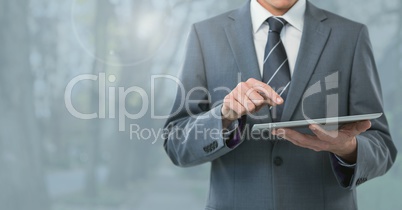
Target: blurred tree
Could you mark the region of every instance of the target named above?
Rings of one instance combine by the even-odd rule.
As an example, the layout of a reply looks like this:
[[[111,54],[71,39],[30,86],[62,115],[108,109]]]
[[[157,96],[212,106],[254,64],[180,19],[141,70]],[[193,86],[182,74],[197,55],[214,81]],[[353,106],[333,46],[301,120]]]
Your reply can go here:
[[[338,13],[340,8],[339,4],[342,4],[342,2],[334,1],[326,1],[314,0],[310,0],[313,4],[318,6],[319,7],[330,11],[334,13]]]
[[[396,130],[394,138],[397,139],[402,139],[402,130],[400,129],[402,126],[402,121],[400,120],[402,116],[402,95],[400,91],[402,88],[402,2],[398,0],[398,8],[395,13],[398,14],[398,20],[396,25],[397,27],[397,31],[395,39],[394,39],[397,44],[394,46],[390,46],[391,49],[395,49],[396,53],[395,63],[397,68],[393,70],[397,72],[396,76],[398,87],[394,89],[393,94],[391,98],[396,101],[391,102],[394,106],[395,110],[393,110],[394,114],[393,121],[393,128]],[[402,149],[402,141],[395,141],[395,142],[400,150]],[[402,168],[401,165],[398,167]]]
[[[402,130],[398,128],[402,127],[402,122],[400,119],[402,115],[402,99],[400,91],[402,88],[402,43],[402,1],[396,1],[396,5],[389,8],[383,5],[379,10],[378,13],[371,16],[368,21],[372,27],[381,26],[384,22],[389,23],[385,25],[390,31],[384,32],[391,38],[387,39],[377,40],[384,45],[384,53],[379,55],[378,63],[378,67],[382,82],[385,107],[394,141],[398,149],[402,149],[402,142],[397,140],[402,138]],[[398,163],[393,167],[401,167]],[[396,172],[399,170],[393,170]]]
[[[60,18],[57,17],[58,13],[50,12],[57,9],[61,6],[48,0],[30,0],[31,10],[30,8],[31,24],[30,30],[32,39],[36,41],[30,43],[32,47],[31,58],[31,66],[32,70],[35,74],[35,94],[36,112],[39,118],[38,123],[38,130],[43,138],[41,146],[46,145],[54,149],[43,154],[45,163],[51,167],[66,168],[70,167],[69,148],[70,142],[65,138],[64,131],[65,126],[63,122],[65,119],[63,114],[65,109],[64,105],[63,94],[64,88],[60,88],[60,81],[66,81],[67,72],[64,72],[60,69],[54,69],[60,59],[57,51],[59,46],[58,43],[59,39],[58,28],[60,24]]]
[[[118,88],[128,89],[133,86],[137,86],[145,90],[149,94],[150,70],[153,64],[151,58],[145,61],[144,58],[150,54],[160,42],[161,37],[161,33],[152,33],[152,24],[157,24],[152,20],[157,20],[164,22],[157,16],[151,16],[158,14],[153,7],[154,2],[145,0],[135,0],[128,4],[130,17],[128,21],[130,21],[131,28],[120,34],[115,34],[115,42],[118,56],[121,63]],[[112,143],[111,158],[109,164],[109,171],[108,184],[113,188],[122,190],[127,189],[130,183],[145,177],[148,173],[151,166],[149,160],[153,156],[150,154],[149,139],[144,139],[130,138],[129,124],[136,124],[143,128],[151,129],[156,127],[151,123],[149,113],[139,120],[134,120],[126,119],[125,132],[117,132]],[[138,94],[132,93],[127,96],[125,101],[118,101],[117,104],[120,110],[125,108],[130,113],[138,113],[142,107],[142,99]],[[116,19],[115,25],[122,27],[126,24],[124,20]]]
[[[29,0],[23,0],[18,1],[10,0],[2,0],[0,3],[0,24],[2,28],[0,35],[0,104],[1,115],[0,124],[0,208],[10,210],[45,210],[50,208],[47,192],[44,181],[44,176],[41,158],[41,142],[37,130],[37,120],[35,114],[33,85],[34,77],[30,67],[30,34],[28,28],[28,10]]]
[[[85,191],[87,196],[92,199],[96,198],[98,191],[98,182],[97,171],[99,164],[100,152],[100,145],[102,137],[101,132],[101,120],[106,117],[101,115],[102,110],[107,109],[101,104],[104,104],[106,100],[103,96],[102,90],[98,83],[94,82],[89,94],[90,98],[90,107],[94,110],[98,110],[98,118],[94,119],[90,121],[90,137],[88,140],[88,159],[86,171],[86,180]],[[106,66],[104,58],[106,58],[108,53],[108,27],[112,6],[108,0],[98,0],[95,4],[94,34],[95,57],[93,61],[92,72],[93,75],[98,75],[99,72],[106,72]]]

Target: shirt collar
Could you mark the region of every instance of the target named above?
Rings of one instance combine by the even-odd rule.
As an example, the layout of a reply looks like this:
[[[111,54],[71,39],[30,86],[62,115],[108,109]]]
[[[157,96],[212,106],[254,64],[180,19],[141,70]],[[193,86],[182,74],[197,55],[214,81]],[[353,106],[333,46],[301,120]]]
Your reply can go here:
[[[289,24],[301,32],[302,32],[304,24],[304,17],[306,6],[306,0],[298,0],[294,6],[286,13],[282,16]],[[258,32],[258,31],[267,18],[274,16],[257,2],[257,0],[251,0],[250,7],[250,8],[253,30],[254,33]]]

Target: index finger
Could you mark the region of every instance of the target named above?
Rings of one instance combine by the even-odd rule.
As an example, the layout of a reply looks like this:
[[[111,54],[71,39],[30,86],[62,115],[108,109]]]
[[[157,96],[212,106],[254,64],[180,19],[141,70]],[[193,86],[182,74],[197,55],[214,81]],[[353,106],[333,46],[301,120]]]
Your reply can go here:
[[[283,100],[279,94],[267,84],[261,81],[257,80],[253,78],[251,78],[246,81],[246,82],[248,85],[254,89],[262,96],[266,99],[270,99],[272,101],[276,104],[282,104],[283,102]]]

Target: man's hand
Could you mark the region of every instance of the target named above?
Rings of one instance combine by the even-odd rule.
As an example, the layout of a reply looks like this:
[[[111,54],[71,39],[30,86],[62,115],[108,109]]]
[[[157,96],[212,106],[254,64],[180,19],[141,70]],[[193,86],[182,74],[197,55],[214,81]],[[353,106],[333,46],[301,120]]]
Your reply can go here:
[[[318,125],[310,125],[309,127],[316,136],[311,135],[303,134],[291,129],[278,129],[273,131],[272,133],[291,142],[296,145],[302,147],[314,150],[315,151],[327,151],[331,152],[340,157],[346,161],[350,163],[355,163],[357,158],[357,143],[356,136],[365,131],[371,127],[371,122],[367,120],[363,121],[342,125],[339,130],[329,131],[325,130]]]
[[[257,112],[262,106],[267,105],[275,106],[283,103],[283,99],[268,85],[265,83],[252,78],[249,78],[246,82],[242,82],[237,85],[228,95],[226,95],[223,101],[223,105],[221,110],[222,116],[223,128],[227,128],[228,125],[235,120],[239,119],[241,116],[252,113]]]

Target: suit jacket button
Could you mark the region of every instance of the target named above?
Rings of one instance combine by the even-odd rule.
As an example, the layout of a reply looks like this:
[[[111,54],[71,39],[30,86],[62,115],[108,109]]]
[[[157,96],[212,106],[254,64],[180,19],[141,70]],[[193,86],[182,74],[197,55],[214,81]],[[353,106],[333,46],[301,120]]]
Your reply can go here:
[[[281,157],[275,157],[274,160],[274,164],[277,166],[279,166],[283,164],[283,161]]]
[[[356,182],[356,186],[357,186],[367,181],[367,178],[358,178]]]

